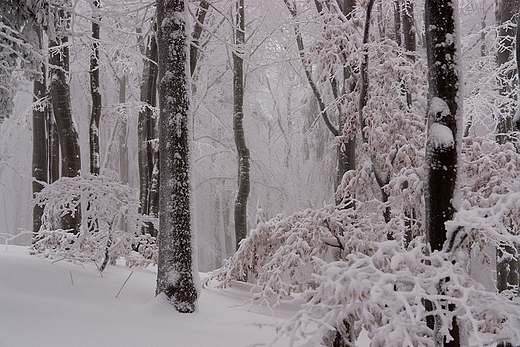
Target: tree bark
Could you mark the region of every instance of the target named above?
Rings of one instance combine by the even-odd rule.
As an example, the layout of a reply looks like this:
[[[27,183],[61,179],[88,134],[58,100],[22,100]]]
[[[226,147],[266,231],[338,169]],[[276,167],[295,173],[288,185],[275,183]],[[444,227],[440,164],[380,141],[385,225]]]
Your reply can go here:
[[[450,0],[425,0],[425,22],[427,46],[429,92],[428,117],[428,130],[426,152],[427,185],[425,197],[425,216],[426,240],[432,251],[442,250],[446,237],[446,229],[445,222],[452,219],[455,211],[453,201],[457,178],[457,149],[460,145],[459,131],[461,126],[462,112],[462,105],[459,105],[461,94],[459,90],[459,65],[457,59],[461,53],[458,44],[458,35],[456,19],[458,15],[457,3]],[[430,327],[434,329],[436,337],[435,346],[460,346],[460,340],[458,324],[454,317],[450,334],[454,339],[448,343],[440,337],[439,326]]]
[[[64,35],[60,35],[49,40],[50,56],[50,92],[54,116],[55,117],[61,152],[61,169],[63,177],[74,177],[80,174],[81,167],[81,161],[78,134],[73,122],[70,103],[70,88],[68,82],[69,58],[68,37]],[[70,230],[74,233],[78,233],[81,219],[81,210],[79,209],[62,217],[62,229],[66,230]],[[59,10],[58,15],[61,21],[68,21],[68,17],[63,10]]]
[[[234,32],[235,44],[235,50],[233,54],[234,77],[233,81],[234,103],[233,126],[235,142],[237,148],[239,164],[238,167],[238,191],[235,203],[235,213],[234,217],[235,221],[236,249],[238,249],[240,241],[247,236],[247,201],[250,189],[250,180],[249,175],[250,165],[249,161],[250,155],[249,150],[246,145],[244,132],[243,121],[244,80],[243,73],[243,46],[245,42],[244,0],[237,0],[236,5],[236,15]]]
[[[190,73],[193,77],[195,71],[198,59],[199,41],[201,36],[206,15],[209,8],[209,4],[206,0],[202,0],[199,5],[196,15],[196,20],[193,31],[192,36],[192,40],[190,46]]]
[[[189,167],[189,113],[188,80],[189,76],[187,56],[186,13],[184,0],[157,0],[156,5],[157,21],[160,115],[159,140],[161,185],[160,186],[160,231],[158,237],[159,256],[156,294],[163,293],[181,314],[194,312],[197,296],[193,278],[192,231],[190,172]]]
[[[503,67],[508,62],[512,59],[513,53],[515,30],[512,26],[502,26],[507,22],[512,20],[514,15],[518,12],[519,6],[519,0],[500,0],[498,2],[497,17],[500,27],[498,39],[499,43],[499,47],[497,54],[497,63],[499,67]],[[508,133],[512,131],[512,123],[513,115],[508,107],[500,107],[500,114],[496,130],[497,134],[496,138],[499,143],[503,144],[510,140]],[[500,96],[508,97],[511,91],[511,87],[508,82],[514,77],[514,69],[500,75]]]
[[[46,67],[42,63],[41,68],[42,78],[36,78],[33,83],[33,91],[34,95],[33,102],[41,102],[37,107],[33,107],[33,145],[32,168],[32,174],[33,178],[32,187],[33,195],[41,191],[44,186],[39,182],[48,182],[48,162],[47,129],[46,125],[47,119],[47,106],[44,100],[46,93]],[[35,205],[33,209],[33,230],[34,236],[39,231],[42,223],[41,218],[43,214],[43,206]],[[40,27],[36,25],[35,29],[37,33],[38,37],[39,48],[42,49],[42,31]]]
[[[141,86],[141,92],[140,99],[143,105],[139,113],[138,122],[138,158],[140,186],[140,204],[139,213],[146,215],[150,215],[150,200],[151,178],[154,162],[153,164],[152,145],[151,143],[153,127],[153,114],[152,109],[155,105],[156,86],[157,76],[157,44],[154,36],[151,36],[146,49],[144,64],[143,82]],[[156,236],[153,226],[149,225],[143,229],[143,233],[149,233],[153,236]]]
[[[518,245],[506,245],[501,248],[497,248],[496,252],[497,260],[497,289],[499,293],[508,290],[515,290],[518,296],[519,274],[519,262],[517,253]],[[497,62],[500,69],[513,58],[514,41],[514,37],[518,38],[518,27],[516,34],[514,28],[501,26],[499,33],[499,43],[501,48],[497,53]],[[498,121],[496,130],[497,134],[496,139],[498,143],[503,144],[511,140],[509,134],[513,129],[513,114],[510,108],[504,105],[500,109],[500,115]],[[502,25],[507,22],[513,20],[514,15],[518,13],[519,7],[519,0],[500,0],[497,12],[498,25]],[[511,87],[508,82],[512,80],[514,76],[514,70],[509,71],[500,75],[501,84],[499,94],[505,98],[512,98],[511,91]],[[509,230],[515,234],[515,230]],[[518,53],[518,43],[516,47]]]
[[[101,103],[100,84],[99,75],[99,50],[100,28],[99,22],[101,21],[101,16],[94,16],[92,23],[92,50],[90,60],[90,83],[92,103],[92,108],[89,131],[90,153],[90,172],[95,175],[99,175],[100,171],[100,154],[99,131],[99,126],[102,106]],[[93,4],[96,9],[100,7],[99,0],[94,0]]]

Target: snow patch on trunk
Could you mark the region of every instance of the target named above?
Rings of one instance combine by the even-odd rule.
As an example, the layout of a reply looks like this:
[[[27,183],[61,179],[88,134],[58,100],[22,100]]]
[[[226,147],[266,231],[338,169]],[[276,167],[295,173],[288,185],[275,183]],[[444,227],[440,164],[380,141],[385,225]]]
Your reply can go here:
[[[435,123],[430,126],[429,131],[429,138],[434,148],[440,149],[445,148],[450,148],[454,146],[454,139],[453,134],[450,128],[442,124]]]

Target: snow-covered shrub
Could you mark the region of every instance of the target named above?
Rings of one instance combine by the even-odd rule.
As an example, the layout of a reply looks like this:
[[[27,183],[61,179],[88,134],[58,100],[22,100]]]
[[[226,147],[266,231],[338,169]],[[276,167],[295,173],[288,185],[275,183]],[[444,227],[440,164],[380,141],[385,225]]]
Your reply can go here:
[[[206,285],[214,279],[220,282],[219,287],[228,287],[232,280],[241,279],[247,273],[257,279],[257,284],[262,290],[256,295],[255,299],[263,299],[274,296],[278,300],[294,292],[300,293],[317,285],[316,280],[313,275],[318,272],[319,266],[312,260],[318,258],[333,261],[352,251],[366,251],[367,242],[379,240],[386,237],[383,224],[374,223],[368,218],[359,218],[357,210],[349,209],[339,209],[335,206],[329,205],[318,210],[310,209],[297,212],[287,217],[283,213],[267,221],[260,221],[255,229],[251,231],[249,236],[242,241],[238,250],[221,268],[213,272],[203,281]]]
[[[156,262],[157,252],[154,238],[147,235],[141,235],[140,226],[145,222],[157,222],[148,217],[144,217],[138,213],[139,202],[137,192],[128,186],[121,184],[115,175],[102,175],[82,174],[74,178],[63,177],[51,184],[47,185],[40,193],[36,194],[35,203],[45,208],[42,217],[42,225],[31,248],[34,253],[52,257],[70,258],[100,262],[109,260],[113,264],[118,257],[125,257],[129,266],[146,265]],[[61,217],[70,213],[74,213],[80,207],[82,220],[79,233],[75,234],[68,230],[61,230],[60,225]]]
[[[303,296],[306,302],[301,311],[281,328],[281,333],[291,335],[294,342],[300,337],[313,336],[311,341],[318,345],[325,334],[347,320],[357,332],[362,328],[367,330],[372,346],[433,346],[435,338],[449,338],[449,330],[454,316],[472,340],[472,344],[482,346],[506,339],[517,345],[520,341],[520,302],[514,302],[496,294],[488,292],[471,278],[458,258],[465,258],[465,253],[435,252],[429,256],[425,255],[424,244],[417,243],[410,251],[404,251],[397,241],[371,242],[369,252],[351,252],[343,260],[329,263],[317,258],[313,258],[314,266],[320,270],[315,276],[317,286],[304,292]],[[435,331],[427,327],[426,318],[432,314],[440,325]],[[425,304],[428,300],[433,306],[433,311],[427,311]]]

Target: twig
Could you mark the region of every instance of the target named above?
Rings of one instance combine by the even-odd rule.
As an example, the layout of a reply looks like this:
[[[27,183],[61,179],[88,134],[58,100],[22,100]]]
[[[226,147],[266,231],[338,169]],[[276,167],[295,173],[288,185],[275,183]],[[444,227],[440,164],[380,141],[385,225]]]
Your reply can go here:
[[[71,269],[69,272],[72,285],[74,285],[72,273]]]
[[[118,293],[117,293],[115,297],[117,298],[120,293],[126,284],[127,282],[130,278],[134,271],[131,271],[131,272],[127,278],[124,282]]]

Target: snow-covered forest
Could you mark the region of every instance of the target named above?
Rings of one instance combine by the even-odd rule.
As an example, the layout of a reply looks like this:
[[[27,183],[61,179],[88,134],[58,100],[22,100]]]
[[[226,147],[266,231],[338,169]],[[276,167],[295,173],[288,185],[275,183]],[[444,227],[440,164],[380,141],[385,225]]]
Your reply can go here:
[[[239,288],[252,288],[249,305],[264,308],[278,318],[270,340],[289,345],[326,346],[520,346],[519,254],[520,226],[519,75],[520,1],[511,0],[0,0],[0,243],[26,247],[28,253],[40,262],[80,263],[119,279],[123,265],[141,272],[142,280],[157,272],[155,295],[173,304],[172,310],[190,314],[211,303],[202,297],[221,291],[244,298]],[[147,317],[164,314],[164,307],[150,305]],[[18,256],[5,260],[42,266]]]

